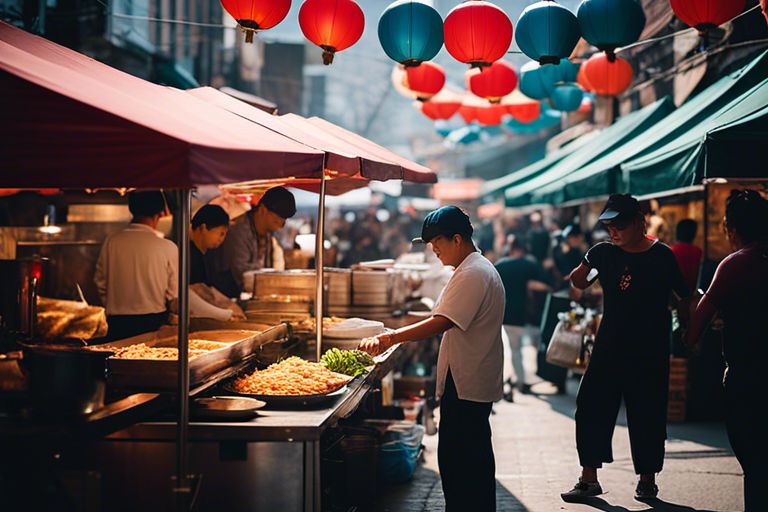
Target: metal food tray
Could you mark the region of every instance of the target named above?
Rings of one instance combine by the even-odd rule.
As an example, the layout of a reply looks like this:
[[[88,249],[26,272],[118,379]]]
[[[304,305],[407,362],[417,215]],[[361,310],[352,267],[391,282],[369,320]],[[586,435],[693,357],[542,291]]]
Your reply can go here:
[[[289,336],[289,327],[284,323],[250,335],[236,329],[225,329],[190,332],[189,337],[229,343],[228,346],[210,351],[193,358],[189,362],[190,386],[194,386],[204,383],[222,370],[237,364],[250,357],[263,345]],[[107,376],[109,385],[122,389],[136,388],[158,390],[173,390],[178,386],[178,360],[158,360],[124,359],[109,357],[107,361]],[[120,348],[141,343],[151,346],[176,347],[176,327],[162,328],[157,331],[102,345],[101,348]]]

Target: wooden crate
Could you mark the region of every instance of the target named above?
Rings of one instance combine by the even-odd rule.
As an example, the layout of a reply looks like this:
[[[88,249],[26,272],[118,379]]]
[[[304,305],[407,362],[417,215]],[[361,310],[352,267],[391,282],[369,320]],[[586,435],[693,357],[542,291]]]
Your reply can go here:
[[[669,394],[667,412],[667,422],[683,422],[686,418],[686,413],[688,382],[688,360],[684,358],[671,357],[670,362],[669,389]]]

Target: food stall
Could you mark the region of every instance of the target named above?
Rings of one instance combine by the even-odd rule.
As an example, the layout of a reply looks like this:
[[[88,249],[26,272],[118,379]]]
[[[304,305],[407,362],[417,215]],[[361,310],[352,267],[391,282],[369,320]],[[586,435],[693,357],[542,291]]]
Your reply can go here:
[[[91,349],[40,347],[58,361],[63,356],[86,361],[94,368],[107,361],[107,400],[71,415],[39,414],[41,409],[3,416],[0,426],[5,454],[20,470],[1,475],[11,503],[21,495],[30,509],[64,497],[86,510],[156,508],[189,509],[199,493],[201,508],[250,509],[255,504],[267,510],[320,510],[320,439],[326,430],[358,407],[368,391],[397,363],[399,349],[393,350],[358,376],[334,377],[314,405],[299,397],[287,404],[294,409],[252,409],[246,422],[230,418],[189,423],[189,397],[213,396],[250,375],[259,375],[252,368],[261,350],[292,336],[291,324],[261,325],[254,323],[219,333],[190,328],[188,299],[190,190],[199,185],[235,183],[260,178],[260,186],[287,183],[319,188],[318,247],[322,247],[323,196],[335,184],[360,186],[370,178],[387,179],[381,168],[397,177],[432,182],[434,173],[390,155],[383,148],[356,140],[344,155],[321,140],[297,139],[184,92],[150,84],[6,24],[0,24],[0,65],[5,116],[0,124],[5,162],[18,172],[0,177],[0,187],[83,189],[167,188],[177,190],[176,240],[179,247],[179,327]],[[316,356],[320,356],[324,297],[322,284],[316,291]],[[43,392],[54,390],[56,383],[40,372]],[[311,370],[323,376],[325,364],[309,362]],[[324,283],[322,260],[319,256],[317,282]],[[328,167],[335,157],[347,163],[334,170]],[[223,413],[215,407],[207,407],[209,416]],[[201,474],[214,483],[201,486]]]

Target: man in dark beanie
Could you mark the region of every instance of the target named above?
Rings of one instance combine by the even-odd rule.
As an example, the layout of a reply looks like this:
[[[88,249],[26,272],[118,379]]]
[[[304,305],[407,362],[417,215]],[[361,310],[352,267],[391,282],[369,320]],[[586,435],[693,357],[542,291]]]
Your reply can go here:
[[[276,187],[267,191],[254,208],[232,225],[224,242],[218,249],[210,250],[206,255],[212,275],[210,276],[213,286],[229,297],[238,297],[243,290],[243,272],[268,268],[283,269],[282,250],[273,233],[279,230],[285,225],[285,221],[296,213],[295,197],[284,187]]]

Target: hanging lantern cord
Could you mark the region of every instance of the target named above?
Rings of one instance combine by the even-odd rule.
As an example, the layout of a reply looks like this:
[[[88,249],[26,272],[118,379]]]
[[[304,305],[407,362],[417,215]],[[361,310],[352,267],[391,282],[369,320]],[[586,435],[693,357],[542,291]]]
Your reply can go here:
[[[322,55],[323,57],[323,61],[324,65],[329,65],[333,63],[334,57],[336,51],[335,47],[324,45],[319,46],[324,50]]]

